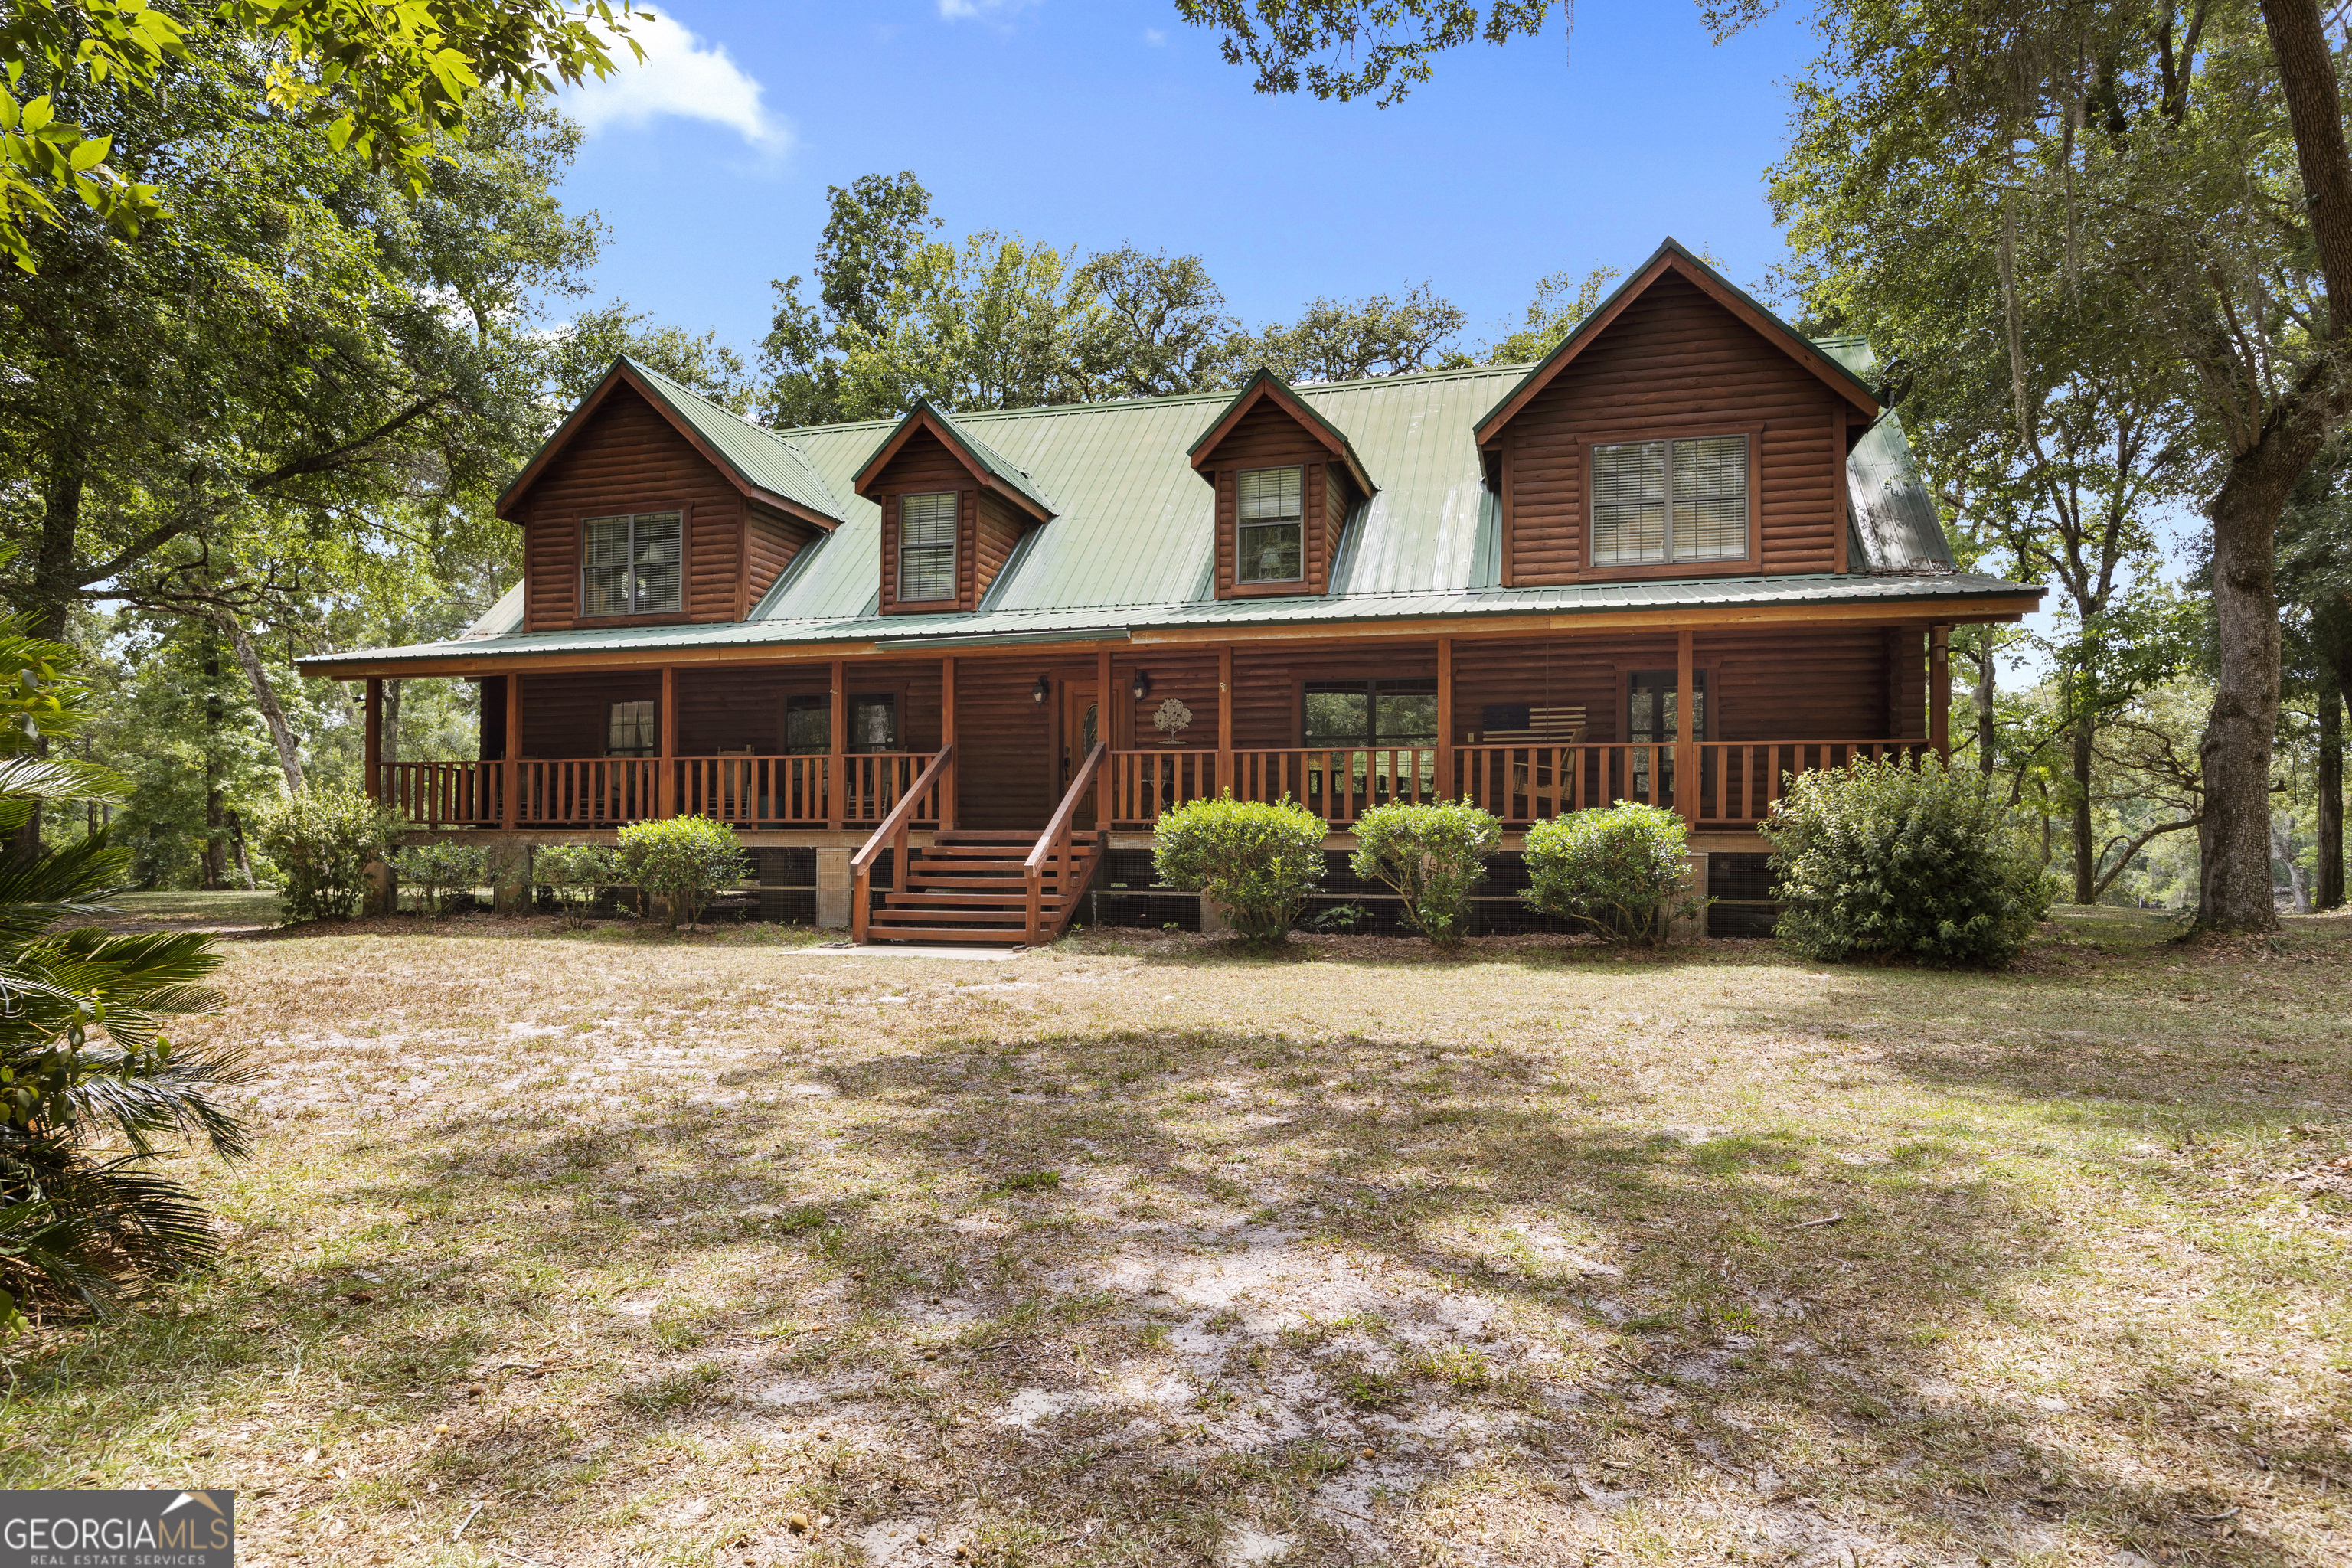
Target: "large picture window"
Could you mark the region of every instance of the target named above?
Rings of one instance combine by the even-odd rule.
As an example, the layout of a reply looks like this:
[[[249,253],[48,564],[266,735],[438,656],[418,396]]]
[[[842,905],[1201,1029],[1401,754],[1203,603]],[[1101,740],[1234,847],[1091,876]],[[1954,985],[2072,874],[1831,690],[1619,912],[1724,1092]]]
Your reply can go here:
[[[846,713],[845,746],[851,753],[895,752],[900,750],[899,702],[896,692],[852,694]],[[831,746],[831,711],[829,696],[813,695],[787,698],[784,713],[786,753],[793,754],[825,754]]]
[[[1237,477],[1236,581],[1244,584],[1304,581],[1303,526],[1304,469],[1299,467],[1242,470]]]
[[[682,568],[682,512],[669,511],[586,519],[583,524],[582,613],[583,616],[674,614],[681,608]]]
[[[1745,560],[1749,552],[1749,437],[1735,435],[1595,445],[1591,449],[1591,564],[1596,567]]]
[[[902,602],[953,600],[957,594],[957,494],[951,491],[902,496],[899,500],[898,556],[898,599]]]
[[[1303,689],[1302,736],[1304,745],[1309,749],[1424,747],[1438,744],[1436,684],[1429,680],[1370,680],[1349,682],[1309,682]]]

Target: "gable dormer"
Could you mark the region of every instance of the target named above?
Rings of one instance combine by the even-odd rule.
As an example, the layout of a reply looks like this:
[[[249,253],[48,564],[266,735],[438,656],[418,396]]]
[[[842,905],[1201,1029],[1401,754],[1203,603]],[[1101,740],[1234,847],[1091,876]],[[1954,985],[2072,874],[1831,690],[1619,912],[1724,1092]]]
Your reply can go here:
[[[1273,373],[1261,366],[1190,450],[1191,464],[1215,489],[1215,596],[1222,598],[1326,594],[1341,528],[1352,508],[1377,489],[1347,437]]]
[[[1846,457],[1881,409],[1870,389],[1843,366],[1670,239],[1478,423],[1476,437],[1502,507],[1502,585],[1519,586],[1595,581],[1847,572]]]
[[[623,357],[551,436],[496,503],[497,515],[522,528],[525,563],[521,630],[536,631],[743,620],[793,557],[813,540],[844,522],[845,510],[796,446],[706,400],[637,362]]]
[[[857,493],[881,509],[881,579],[878,604],[882,614],[930,614],[975,611],[1026,531],[1052,519],[1055,509],[1027,473],[935,405],[920,400],[860,469],[853,481]]]

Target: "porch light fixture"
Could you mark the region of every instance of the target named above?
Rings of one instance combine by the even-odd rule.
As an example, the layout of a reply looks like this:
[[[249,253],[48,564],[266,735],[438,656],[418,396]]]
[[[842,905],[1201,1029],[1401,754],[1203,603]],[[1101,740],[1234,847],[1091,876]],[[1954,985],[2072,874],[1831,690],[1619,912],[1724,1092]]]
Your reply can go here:
[[[1148,673],[1140,668],[1135,671],[1130,689],[1132,697],[1139,702],[1147,698],[1150,689],[1150,680]]]
[[[1050,684],[1047,677],[1042,675],[1037,678],[1031,693],[1034,702],[1041,705],[1047,701],[1050,695]]]

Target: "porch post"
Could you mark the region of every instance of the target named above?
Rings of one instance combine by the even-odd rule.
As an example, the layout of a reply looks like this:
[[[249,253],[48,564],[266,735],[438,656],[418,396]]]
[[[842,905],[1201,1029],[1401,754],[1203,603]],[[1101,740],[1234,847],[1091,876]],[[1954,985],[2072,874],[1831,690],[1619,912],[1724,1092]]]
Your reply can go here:
[[[661,818],[667,819],[677,815],[675,721],[675,667],[664,666],[661,670],[660,705],[658,717],[659,748],[656,812]]]
[[[845,820],[846,784],[845,762],[846,749],[845,684],[845,661],[835,659],[830,665],[829,731],[827,771],[828,828],[837,831],[843,827]]]
[[[1097,652],[1097,740],[1106,743],[1112,738],[1114,708],[1112,686],[1113,667],[1111,650],[1107,646]],[[1110,771],[1107,768],[1098,774],[1095,790],[1097,828],[1108,834],[1111,822]],[[1083,758],[1075,759],[1074,766],[1083,763]]]
[[[1232,792],[1235,786],[1234,750],[1234,689],[1233,648],[1228,645],[1218,649],[1218,754],[1217,770],[1218,786],[1221,792]]]
[[[366,796],[373,801],[382,803],[384,795],[382,773],[383,691],[382,678],[367,678],[363,683],[363,756]]]
[[[1675,805],[1687,826],[1695,826],[1700,804],[1700,790],[1694,742],[1694,632],[1686,628],[1678,634],[1677,668],[1677,725],[1675,780]]]
[[[520,673],[510,673],[505,679],[505,732],[503,749],[503,784],[500,816],[501,829],[511,831],[518,826],[520,811],[520,794],[522,779],[520,758],[521,728]]]
[[[1452,800],[1455,795],[1454,741],[1454,643],[1450,636],[1437,638],[1437,737],[1436,791],[1440,801]]]
[[[950,654],[941,658],[942,749],[954,746],[957,737],[956,709],[956,658]],[[940,786],[939,816],[938,827],[943,831],[954,828],[957,811],[957,761],[950,756]]]
[[[1930,739],[1942,760],[1948,763],[1950,752],[1949,724],[1950,693],[1949,663],[1949,638],[1951,628],[1947,623],[1930,626],[1929,701],[1930,705]]]

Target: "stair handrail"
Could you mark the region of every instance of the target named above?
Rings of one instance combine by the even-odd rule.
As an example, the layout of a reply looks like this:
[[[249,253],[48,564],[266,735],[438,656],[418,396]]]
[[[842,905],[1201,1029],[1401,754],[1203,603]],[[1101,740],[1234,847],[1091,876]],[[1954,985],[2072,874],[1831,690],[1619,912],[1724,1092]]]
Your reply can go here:
[[[870,920],[872,866],[886,847],[895,850],[894,865],[900,888],[906,886],[908,825],[919,805],[951,760],[954,748],[952,742],[936,753],[852,858],[851,941],[862,944],[867,941]]]
[[[1043,941],[1043,883],[1045,869],[1059,853],[1068,879],[1070,827],[1079,803],[1092,783],[1108,750],[1108,741],[1098,741],[1080,764],[1055,811],[1024,863],[1026,889],[1026,940],[1033,947]]]

